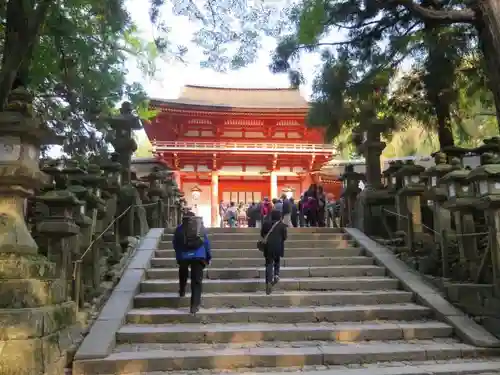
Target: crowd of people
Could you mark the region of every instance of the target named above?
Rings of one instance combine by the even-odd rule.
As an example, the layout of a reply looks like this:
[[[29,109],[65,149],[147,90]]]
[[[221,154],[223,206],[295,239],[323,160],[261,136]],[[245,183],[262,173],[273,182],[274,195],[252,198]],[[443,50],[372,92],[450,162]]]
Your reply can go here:
[[[228,203],[221,201],[219,205],[220,227],[254,227],[261,228],[262,224],[273,210],[280,212],[283,223],[290,227],[337,227],[340,208],[340,201],[332,194],[325,194],[321,185],[312,184],[307,191],[304,192],[298,200],[284,194],[280,197],[271,199],[269,197],[265,197],[262,202],[250,202],[246,204],[240,202],[237,206],[235,202]]]
[[[245,209],[245,216],[249,227],[259,227],[261,240],[257,243],[257,247],[262,253],[265,265],[265,291],[267,295],[271,294],[274,286],[279,283],[281,258],[285,256],[285,243],[287,239],[288,227],[307,226],[337,226],[338,208],[339,202],[332,196],[326,197],[321,186],[311,185],[309,189],[301,196],[298,202],[284,195],[277,199],[270,200],[266,198],[260,203],[253,202]],[[190,273],[191,282],[190,313],[195,314],[199,311],[202,295],[202,286],[204,270],[210,263],[212,259],[211,247],[207,231],[204,226],[202,218],[196,216],[193,212],[188,210],[184,214],[181,224],[176,228],[173,238],[173,246],[178,266],[179,288],[179,298],[185,297],[186,293],[187,281]],[[239,217],[242,205],[236,206],[233,201],[226,207],[221,201],[221,226],[225,220],[232,227],[239,225]]]

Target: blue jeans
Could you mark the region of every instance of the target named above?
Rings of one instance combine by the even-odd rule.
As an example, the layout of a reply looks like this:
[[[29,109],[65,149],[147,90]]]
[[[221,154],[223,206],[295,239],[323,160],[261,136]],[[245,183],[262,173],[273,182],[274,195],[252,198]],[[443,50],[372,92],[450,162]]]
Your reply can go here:
[[[270,258],[266,258],[265,263],[265,275],[266,283],[270,283],[273,281],[274,277],[278,276],[279,278],[280,270],[280,256],[275,256],[277,257]]]

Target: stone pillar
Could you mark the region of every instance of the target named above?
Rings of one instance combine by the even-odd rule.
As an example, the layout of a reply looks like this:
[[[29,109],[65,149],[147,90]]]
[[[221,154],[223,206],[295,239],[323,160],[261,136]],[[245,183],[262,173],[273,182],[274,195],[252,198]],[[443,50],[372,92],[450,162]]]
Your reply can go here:
[[[272,171],[270,174],[270,186],[271,184],[270,191],[270,199],[278,198],[278,189],[277,176],[275,171]]]
[[[181,190],[182,190],[182,183],[181,176],[179,171],[172,171],[172,176],[173,182],[174,180],[176,184],[178,189]]]
[[[211,226],[213,227],[217,227],[219,222],[218,217],[218,212],[219,198],[218,194],[219,186],[218,172],[216,171],[212,171],[211,178]]]

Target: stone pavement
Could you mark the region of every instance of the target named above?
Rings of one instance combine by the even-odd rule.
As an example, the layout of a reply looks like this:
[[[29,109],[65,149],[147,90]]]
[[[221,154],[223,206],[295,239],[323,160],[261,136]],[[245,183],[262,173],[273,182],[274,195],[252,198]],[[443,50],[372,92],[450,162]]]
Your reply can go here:
[[[264,272],[262,254],[254,247],[259,236],[255,229],[211,229],[214,262],[205,272],[203,307],[195,317],[188,313],[189,297],[178,298],[177,270],[171,243],[171,235],[152,230],[142,242],[128,269],[75,357],[74,375],[129,374],[163,375],[168,374],[245,374],[301,372],[311,375],[347,374],[354,375],[484,374],[500,372],[500,342],[444,300],[389,252],[358,231],[350,229],[346,233],[324,228],[295,228],[290,231],[280,281],[271,297],[264,294]]]

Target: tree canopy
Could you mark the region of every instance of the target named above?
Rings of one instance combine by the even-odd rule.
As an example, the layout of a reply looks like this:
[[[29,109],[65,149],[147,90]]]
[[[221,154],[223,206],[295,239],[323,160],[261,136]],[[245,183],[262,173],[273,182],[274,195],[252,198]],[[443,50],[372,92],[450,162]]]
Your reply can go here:
[[[313,103],[309,119],[311,125],[327,125],[329,137],[335,137],[344,129],[349,130],[355,123],[359,123],[355,109],[368,97],[366,92],[377,86],[388,93],[380,111],[384,113],[391,112],[400,128],[417,120],[428,130],[437,130],[441,147],[452,146],[456,139],[453,129],[463,130],[464,110],[478,107],[478,101],[485,107],[491,108],[491,103],[498,103],[496,79],[498,69],[492,69],[490,62],[497,59],[499,49],[492,37],[500,34],[495,19],[500,19],[500,9],[493,0],[479,2],[427,0],[420,1],[404,0],[303,0],[287,13],[289,22],[295,26],[294,31],[282,38],[273,56],[271,70],[275,72],[287,72],[295,86],[303,82],[302,73],[295,66],[302,53],[319,52],[323,55],[323,68],[313,87]],[[342,34],[342,40],[338,40],[338,34]],[[395,129],[391,125],[387,131]],[[491,90],[485,89],[488,83]]]

